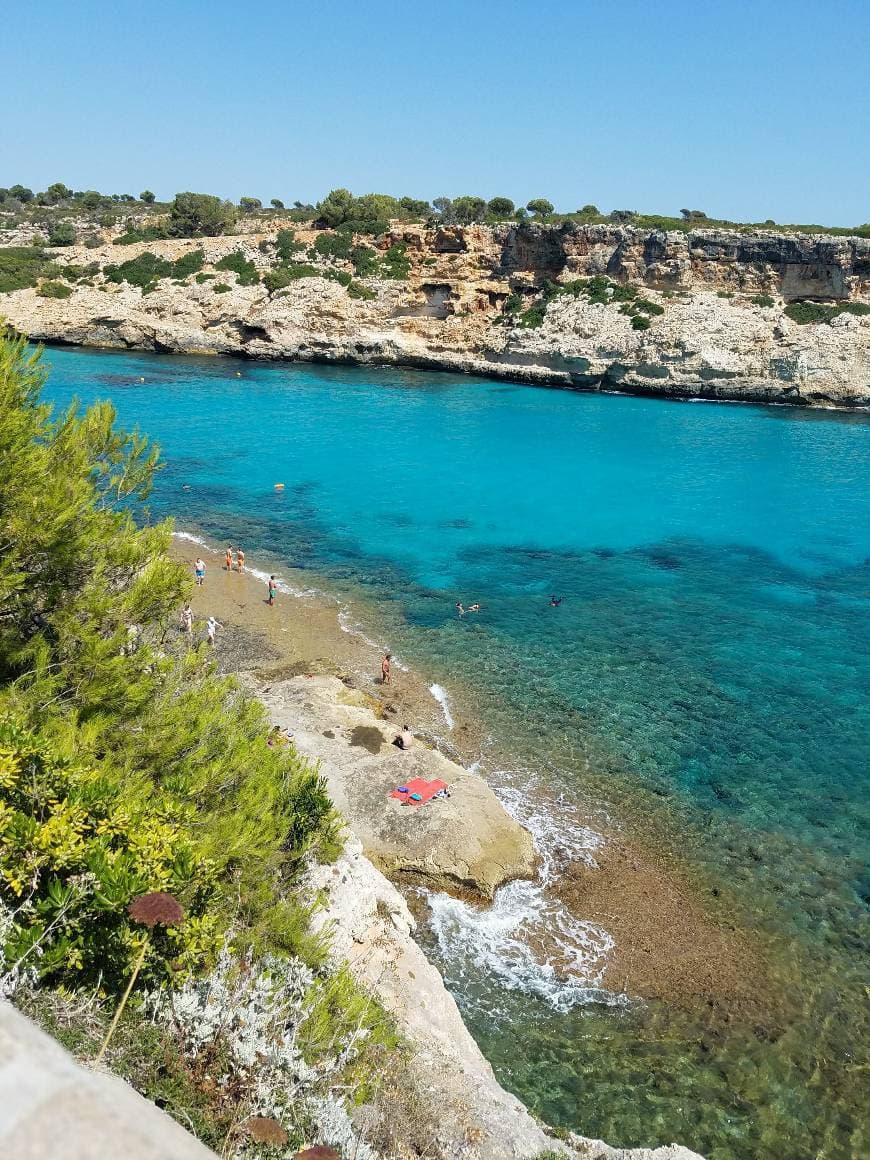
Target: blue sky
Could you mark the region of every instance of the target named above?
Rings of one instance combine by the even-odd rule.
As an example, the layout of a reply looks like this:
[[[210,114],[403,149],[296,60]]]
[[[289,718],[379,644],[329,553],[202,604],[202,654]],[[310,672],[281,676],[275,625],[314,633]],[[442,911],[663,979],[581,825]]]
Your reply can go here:
[[[5,18],[3,147],[0,153],[0,186],[20,181],[37,189],[59,179],[74,187],[171,196],[180,189],[313,202],[334,186],[431,198],[444,194],[508,195],[518,202],[544,195],[566,212],[585,204],[673,214],[685,207],[732,219],[853,225],[870,220],[870,0],[730,0],[674,0],[525,3],[503,1],[266,0],[246,5],[239,0],[43,1],[18,5]]]

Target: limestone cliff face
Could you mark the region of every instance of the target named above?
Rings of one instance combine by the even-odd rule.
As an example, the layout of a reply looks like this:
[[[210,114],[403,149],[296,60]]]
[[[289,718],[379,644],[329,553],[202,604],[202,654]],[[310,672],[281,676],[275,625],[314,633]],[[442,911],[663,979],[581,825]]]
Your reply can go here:
[[[828,322],[799,325],[783,313],[789,302],[870,304],[870,240],[852,237],[710,230],[664,233],[611,225],[581,227],[570,223],[564,226],[519,225],[452,227],[399,226],[375,245],[403,244],[411,264],[407,280],[362,279],[375,296],[370,300],[351,297],[341,284],[323,277],[305,277],[270,295],[263,285],[244,287],[226,270],[211,281],[162,282],[149,294],[96,279],[64,299],[41,298],[33,288],[0,296],[0,314],[34,339],[110,347],[342,362],[367,362],[446,369],[579,389],[836,406],[870,405],[870,316],[843,312]],[[206,269],[232,250],[241,250],[263,272],[275,262],[272,231],[193,241],[167,241],[102,249],[67,248],[56,260],[79,265],[125,261],[146,250],[172,259],[192,249],[204,249]],[[661,310],[638,330],[617,303],[596,304],[583,295],[553,295],[531,327],[521,312],[541,300],[542,287],[598,275],[634,288]],[[310,245],[315,232],[297,229],[300,241]]]

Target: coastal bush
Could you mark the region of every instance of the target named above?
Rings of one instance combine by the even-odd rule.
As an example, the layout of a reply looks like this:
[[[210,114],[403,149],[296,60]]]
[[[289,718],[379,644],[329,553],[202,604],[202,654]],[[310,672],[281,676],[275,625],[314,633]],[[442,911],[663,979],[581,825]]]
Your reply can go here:
[[[209,281],[214,279],[216,276],[211,273],[197,273],[195,277],[195,282],[198,284],[202,284]]]
[[[305,245],[296,238],[295,230],[291,229],[283,229],[278,231],[275,244],[277,257],[282,261],[290,261],[299,253],[305,249]]]
[[[513,201],[506,197],[495,197],[490,199],[486,206],[487,214],[495,218],[511,217],[515,211],[515,206]]]
[[[377,298],[376,292],[368,287],[360,283],[351,281],[347,286],[348,293],[351,298],[363,300],[373,300]]]
[[[215,269],[223,271],[231,271],[237,273],[239,285],[246,286],[257,285],[260,281],[260,277],[256,267],[253,262],[247,259],[241,251],[235,251],[226,255],[215,263]]]
[[[870,305],[856,302],[850,303],[825,304],[813,302],[793,302],[785,306],[784,314],[799,325],[830,323],[841,314],[846,313],[862,316],[870,314]]]
[[[650,321],[647,317],[637,314],[631,317],[631,325],[634,330],[642,331],[650,328]]]
[[[155,288],[158,281],[164,278],[173,278],[182,279],[201,270],[204,259],[203,250],[195,250],[175,260],[164,259],[148,251],[123,263],[106,265],[103,270],[106,280],[116,284],[126,283],[139,287],[145,292],[150,292]]]
[[[40,297],[58,299],[65,299],[70,297],[73,292],[72,287],[60,281],[49,280],[41,282],[36,292]]]
[[[41,277],[59,273],[59,268],[48,259],[41,247],[0,247],[0,293],[6,293],[25,288],[35,286]]]
[[[155,195],[151,190],[145,190],[140,193],[139,198],[145,204],[152,204],[156,201]]]
[[[322,271],[312,265],[300,263],[285,263],[277,266],[266,272],[263,278],[263,282],[267,289],[271,293],[286,287],[296,280],[304,278],[323,277]]]
[[[774,298],[768,294],[757,294],[751,298],[752,303],[760,307],[767,308],[774,306],[775,302]]]
[[[527,202],[525,208],[537,218],[544,218],[550,215],[554,212],[554,205],[548,200],[544,198],[536,198]]]
[[[148,242],[166,239],[169,235],[165,226],[157,224],[141,227],[137,227],[128,223],[124,233],[113,240],[112,245],[128,245],[140,242]]]
[[[350,256],[357,277],[368,277],[375,276],[379,270],[379,264],[376,251],[370,247],[363,245],[353,246]]]
[[[236,220],[236,210],[232,204],[212,195],[188,192],[177,193],[170,207],[168,225],[169,235],[177,237],[217,236],[230,231]]]
[[[347,230],[339,230],[332,233],[319,233],[314,242],[309,256],[313,257],[318,256],[329,259],[350,260],[353,249],[352,235]]]
[[[222,282],[218,282],[212,288],[214,293],[221,294],[231,292],[232,288],[230,285]]]
[[[250,214],[262,210],[262,201],[256,197],[245,196],[240,198],[239,203],[239,207],[243,213]]]
[[[48,237],[48,246],[61,247],[73,245],[76,243],[76,230],[72,223],[67,221],[56,221],[51,226]]]
[[[172,643],[177,610],[191,588],[187,570],[169,559],[170,524],[136,526],[131,508],[147,499],[158,457],[143,437],[116,431],[112,406],[100,403],[83,412],[71,409],[55,419],[38,397],[44,377],[39,352],[29,352],[22,337],[0,340],[0,536],[0,716],[32,740],[35,756],[60,814],[47,832],[59,841],[57,857],[102,882],[98,848],[121,849],[149,861],[107,858],[129,870],[133,889],[170,882],[193,899],[187,933],[234,928],[237,945],[266,940],[276,923],[275,906],[309,856],[332,857],[338,848],[338,824],[321,777],[289,747],[269,747],[266,710],[243,693],[233,679],[217,676],[207,656]],[[43,869],[16,857],[0,887],[21,899],[33,886],[33,871]],[[123,924],[124,892],[97,891],[96,903]],[[200,915],[193,867],[208,867],[208,904]],[[84,809],[100,804],[105,813],[114,801],[120,812],[84,828]],[[33,824],[18,820],[12,830],[16,843],[35,841]],[[58,924],[40,946],[45,951],[64,935]],[[45,866],[45,890],[64,867]],[[56,971],[80,969],[68,954]],[[287,914],[289,940],[296,919]],[[86,850],[75,844],[87,833]]]
[[[384,277],[395,280],[406,280],[410,270],[410,260],[407,256],[406,248],[403,244],[399,243],[388,248],[382,260],[382,268]]]

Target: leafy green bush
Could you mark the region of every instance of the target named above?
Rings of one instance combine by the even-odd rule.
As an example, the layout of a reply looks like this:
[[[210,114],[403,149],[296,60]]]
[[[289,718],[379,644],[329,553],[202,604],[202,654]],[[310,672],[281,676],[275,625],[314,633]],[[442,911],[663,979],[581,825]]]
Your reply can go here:
[[[59,268],[48,260],[41,247],[7,247],[0,249],[0,293],[5,293],[37,285],[39,277],[59,273]]]
[[[166,239],[169,235],[165,225],[153,225],[142,227],[133,227],[128,225],[124,233],[113,240],[112,245],[128,245],[140,242],[148,242]]]
[[[366,245],[359,245],[352,248],[350,256],[357,277],[369,277],[374,276],[378,273],[380,268],[376,251]]]
[[[117,284],[126,283],[141,287],[144,292],[153,290],[160,279],[167,278],[184,278],[202,269],[204,254],[202,250],[194,250],[174,261],[165,259],[147,251],[134,258],[118,265],[112,264],[105,267],[103,273],[108,281]]]
[[[214,285],[212,289],[214,293],[219,294],[230,292],[232,290],[231,286],[225,283],[219,282]]]
[[[170,207],[168,229],[170,235],[177,237],[215,236],[229,232],[237,219],[235,207],[215,196],[189,192],[183,192],[176,195]]]
[[[318,256],[326,258],[350,261],[353,249],[352,235],[344,229],[331,233],[319,233],[313,244],[311,256]]]
[[[632,328],[635,330],[641,331],[649,329],[651,324],[649,319],[642,315],[638,314],[632,316],[631,321]]]
[[[348,295],[352,298],[366,300],[373,300],[377,298],[376,292],[362,284],[351,281],[347,286]]]
[[[388,248],[382,260],[382,267],[384,275],[387,279],[402,280],[407,279],[411,263],[407,256],[406,247],[402,244],[396,244]]]
[[[170,559],[171,524],[136,526],[132,509],[147,498],[158,458],[144,438],[115,430],[112,405],[98,404],[81,414],[74,408],[54,419],[39,397],[44,377],[39,352],[29,351],[23,337],[0,339],[0,566],[0,719],[7,724],[0,738],[0,897],[8,906],[30,897],[35,906],[16,916],[17,939],[40,926],[42,956],[53,977],[73,979],[80,970],[105,973],[133,949],[125,912],[130,893],[161,883],[179,892],[190,913],[175,949],[192,966],[231,925],[238,945],[293,938],[299,915],[275,909],[309,854],[334,855],[339,826],[321,778],[291,747],[269,747],[266,711],[231,679],[217,676],[208,657],[173,640],[177,610],[192,588],[188,570]]]
[[[862,316],[870,314],[870,305],[856,302],[852,303],[824,304],[812,302],[794,302],[787,305],[784,311],[785,315],[800,325],[829,323],[841,314],[846,313]]]
[[[76,244],[76,230],[72,223],[67,221],[56,221],[51,226],[48,238],[48,245],[56,247],[62,247]]]
[[[316,267],[306,264],[296,263],[298,264],[282,264],[266,272],[263,278],[263,282],[270,293],[285,288],[295,280],[312,277],[323,277],[322,272]]]
[[[215,269],[223,271],[231,271],[237,273],[239,285],[246,286],[257,285],[260,281],[260,277],[256,267],[253,262],[247,259],[241,251],[235,251],[226,255],[215,263]]]
[[[215,278],[215,275],[211,273],[197,273],[195,277],[195,283],[202,284]]]
[[[283,229],[278,232],[276,239],[276,249],[277,257],[282,261],[290,261],[301,251],[305,249],[304,243],[297,240],[294,229]]]
[[[14,915],[4,948],[5,960],[36,971],[41,979],[81,985],[99,982],[115,990],[125,981],[143,939],[127,917],[127,906],[137,896],[157,889],[174,894],[187,910],[187,921],[180,927],[155,934],[154,943],[164,943],[163,955],[154,954],[152,962],[173,960],[178,967],[201,967],[220,949],[217,914],[205,915],[217,889],[212,863],[199,858],[191,836],[196,810],[146,779],[121,778],[109,771],[89,768],[40,737],[18,718],[0,719],[0,900]]]
[[[770,295],[766,294],[757,294],[751,298],[752,303],[760,307],[768,308],[774,306],[775,302],[774,298]]]
[[[56,299],[64,299],[68,298],[72,295],[73,291],[71,287],[63,282],[57,281],[43,281],[39,286],[36,293],[41,297]]]

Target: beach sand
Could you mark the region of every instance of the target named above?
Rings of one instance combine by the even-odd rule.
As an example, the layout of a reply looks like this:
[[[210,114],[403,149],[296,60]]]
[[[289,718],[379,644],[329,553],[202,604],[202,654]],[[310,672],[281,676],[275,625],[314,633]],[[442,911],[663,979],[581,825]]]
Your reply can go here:
[[[602,980],[609,989],[663,1002],[703,1015],[704,1023],[763,1020],[770,1026],[785,1018],[780,989],[751,933],[737,929],[714,905],[707,888],[696,882],[689,868],[640,835],[604,826],[598,816],[585,822],[606,839],[595,853],[596,868],[581,860],[568,864],[551,888],[575,916],[599,923],[616,939]],[[221,624],[214,653],[221,671],[240,673],[268,705],[270,690],[279,683],[304,675],[333,675],[369,698],[373,713],[391,724],[409,724],[416,735],[465,767],[480,755],[486,727],[463,711],[461,697],[449,708],[456,719],[451,730],[425,676],[393,659],[392,682],[384,687],[379,674],[384,648],[341,626],[339,604],[324,593],[310,591],[297,596],[280,591],[274,608],[268,605],[265,578],[225,570],[222,551],[211,551],[189,538],[175,538],[173,555],[190,566],[199,554],[207,563],[205,585],[194,590],[195,639],[205,640],[204,619],[213,614]],[[279,721],[293,732],[292,708]],[[267,569],[269,565],[248,558],[248,568]]]

